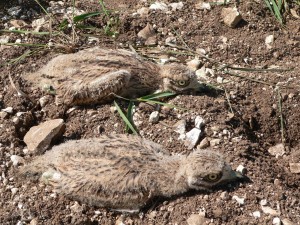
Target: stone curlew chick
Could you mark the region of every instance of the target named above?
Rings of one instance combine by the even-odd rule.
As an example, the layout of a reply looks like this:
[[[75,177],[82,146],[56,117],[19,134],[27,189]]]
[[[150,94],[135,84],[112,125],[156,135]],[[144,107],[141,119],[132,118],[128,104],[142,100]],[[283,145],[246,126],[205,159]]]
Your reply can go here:
[[[132,52],[124,50],[103,49],[98,47],[94,47],[79,51],[73,54],[63,54],[56,57],[49,61],[44,67],[33,73],[24,74],[25,79],[40,87],[50,93],[56,95],[57,104],[62,104],[67,106],[96,104],[108,102],[114,99],[113,93],[125,97],[136,97],[151,93],[159,89],[171,91],[175,93],[180,93],[191,90],[200,90],[202,86],[197,80],[195,74],[185,66],[179,64],[159,65],[142,59]]]
[[[54,147],[43,155],[37,157],[30,163],[20,169],[19,175],[34,180],[40,179],[46,183],[52,185],[55,191],[80,202],[107,208],[133,212],[138,211],[142,208],[152,199],[159,196],[168,197],[184,193],[192,189],[200,190],[203,189],[210,189],[214,186],[235,180],[241,175],[231,169],[231,168],[223,159],[221,155],[213,151],[207,150],[197,150],[187,155],[171,155],[159,145],[153,142],[137,136],[119,135],[114,134],[97,138],[70,141]]]

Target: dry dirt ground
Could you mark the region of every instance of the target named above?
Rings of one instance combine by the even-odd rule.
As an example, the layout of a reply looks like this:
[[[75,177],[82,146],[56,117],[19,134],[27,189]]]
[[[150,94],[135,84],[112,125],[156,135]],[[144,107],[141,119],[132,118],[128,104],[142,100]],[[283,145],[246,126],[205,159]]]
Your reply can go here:
[[[107,24],[107,18],[101,15],[90,19],[85,23],[100,29],[95,31],[78,30],[73,44],[71,29],[64,29],[65,35],[58,38],[54,36],[52,40],[56,47],[49,48],[23,47],[2,45],[0,51],[0,110],[12,107],[11,113],[0,112],[0,224],[123,224],[171,224],[186,224],[191,215],[205,211],[206,224],[271,224],[277,216],[283,224],[300,224],[300,174],[290,172],[289,163],[300,163],[300,92],[300,35],[300,20],[288,14],[285,28],[279,25],[261,1],[242,1],[237,6],[242,15],[243,19],[236,28],[229,28],[222,22],[221,11],[225,6],[213,6],[211,10],[201,10],[196,7],[197,1],[185,1],[182,9],[167,13],[160,11],[152,11],[144,16],[132,14],[142,7],[149,7],[154,1],[122,0],[107,1],[107,7],[119,11],[113,16],[120,18],[116,28],[119,34],[116,38],[103,34],[103,26]],[[123,215],[103,209],[80,204],[52,192],[51,187],[16,179],[15,172],[18,166],[13,166],[10,155],[19,155],[29,162],[33,156],[27,153],[23,137],[30,127],[52,118],[64,118],[67,130],[57,143],[72,139],[95,137],[107,133],[124,133],[124,125],[119,115],[111,111],[112,104],[81,107],[65,115],[52,101],[42,108],[37,102],[44,94],[21,78],[25,72],[36,70],[56,54],[73,51],[95,45],[112,48],[127,48],[131,44],[139,53],[151,58],[172,57],[185,64],[195,56],[182,49],[164,46],[167,37],[175,37],[177,46],[187,47],[193,51],[203,48],[208,56],[218,63],[250,68],[269,68],[294,69],[289,71],[248,72],[232,71],[247,78],[231,76],[217,69],[214,62],[200,58],[205,67],[215,72],[206,74],[207,82],[220,86],[224,91],[201,93],[194,95],[180,95],[165,101],[184,107],[189,111],[162,108],[158,124],[149,123],[149,115],[156,108],[145,104],[136,104],[140,124],[138,128],[143,136],[161,144],[172,153],[189,153],[172,126],[181,119],[187,119],[187,130],[192,128],[196,116],[200,114],[206,121],[205,131],[201,139],[208,138],[216,151],[221,151],[234,169],[241,165],[246,168],[249,181],[239,182],[216,189],[212,193],[193,192],[171,199],[162,199],[150,209],[146,209],[138,215]],[[18,38],[24,43],[48,44],[50,37],[46,36],[22,35],[2,32],[0,37],[9,36],[9,42],[14,43]],[[136,34],[148,24],[152,25],[156,33],[157,45],[145,47]],[[28,26],[21,29],[32,30],[31,23],[35,18],[46,17],[34,1],[24,1],[23,10],[33,9],[37,13],[24,19]],[[101,10],[97,1],[77,0],[75,6],[88,12]],[[285,146],[284,155],[276,157],[269,153],[268,149],[283,142]],[[13,65],[3,66],[7,62],[20,56],[29,50],[34,51],[31,55]],[[32,102],[17,93],[10,83],[9,74],[17,85],[31,98]],[[1,3],[0,16],[4,16],[8,8],[18,5],[18,1],[11,1],[10,5]],[[268,35],[274,35],[274,41],[271,48],[266,48],[265,39]],[[0,29],[6,29],[11,26],[9,20],[0,20]],[[58,29],[59,22],[53,21],[53,30]],[[244,199],[244,203],[239,204],[234,196]],[[118,101],[125,109],[126,102]],[[263,209],[261,205],[262,200],[267,202]],[[41,3],[47,8],[48,0]],[[90,41],[89,36],[95,37],[94,42]],[[66,1],[64,6],[71,5],[70,1]],[[295,11],[299,13],[299,8],[295,5]],[[261,217],[255,217],[258,210]],[[224,84],[217,83],[223,78]],[[40,31],[49,31],[46,27]],[[164,1],[168,3],[176,1]]]

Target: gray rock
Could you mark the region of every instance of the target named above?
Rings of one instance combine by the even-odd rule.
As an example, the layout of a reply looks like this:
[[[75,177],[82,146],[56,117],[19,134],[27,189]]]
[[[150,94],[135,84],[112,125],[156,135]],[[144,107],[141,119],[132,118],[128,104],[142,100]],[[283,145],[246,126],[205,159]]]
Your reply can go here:
[[[152,123],[157,123],[159,120],[159,112],[158,111],[154,111],[150,114],[149,118],[149,122]]]
[[[174,131],[179,134],[185,134],[186,130],[186,120],[182,119],[175,123],[173,127],[174,127]]]
[[[24,138],[24,142],[26,143],[28,150],[37,153],[42,153],[50,146],[51,142],[56,139],[62,135],[65,129],[65,125],[63,119],[57,119],[53,120],[47,121],[37,126],[31,127],[29,131],[26,134]]]
[[[201,130],[197,128],[193,128],[192,130],[186,133],[185,146],[187,146],[188,149],[193,149],[196,145],[199,140],[201,134]]]

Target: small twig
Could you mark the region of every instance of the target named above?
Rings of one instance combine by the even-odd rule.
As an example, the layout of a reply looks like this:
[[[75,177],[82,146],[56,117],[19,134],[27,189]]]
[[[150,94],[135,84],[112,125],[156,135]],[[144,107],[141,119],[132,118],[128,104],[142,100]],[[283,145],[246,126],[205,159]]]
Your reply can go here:
[[[173,32],[174,31],[176,35],[185,46],[188,50],[191,50],[184,40],[183,39],[181,35],[173,28]]]
[[[250,78],[245,76],[239,75],[241,74],[232,73],[228,71],[224,71],[224,74],[228,74],[228,75],[237,77],[252,81],[258,83],[259,83],[270,86],[276,86],[276,84],[263,81],[252,78]]]
[[[282,99],[279,87],[277,87],[278,102],[278,106],[280,117],[280,123],[281,137],[282,143],[285,143],[286,140],[285,139],[284,123],[284,120],[282,110]]]
[[[18,95],[19,95],[26,98],[33,103],[34,103],[33,99],[30,98],[30,97],[17,87],[16,86],[13,81],[12,76],[11,78],[10,71],[8,75],[8,76],[11,84],[13,88],[17,91]]]
[[[222,86],[224,90],[227,101],[228,102],[231,113],[234,114],[234,112],[232,108],[232,104],[231,106],[229,95],[224,85],[222,85]]]

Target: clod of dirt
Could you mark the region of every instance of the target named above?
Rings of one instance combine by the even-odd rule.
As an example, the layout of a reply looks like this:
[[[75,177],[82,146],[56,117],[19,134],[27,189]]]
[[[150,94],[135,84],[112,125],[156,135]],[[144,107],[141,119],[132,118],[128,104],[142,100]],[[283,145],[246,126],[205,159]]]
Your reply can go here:
[[[57,119],[53,120],[47,121],[37,126],[32,127],[26,134],[24,138],[24,142],[27,144],[28,150],[33,152],[36,153],[42,153],[50,146],[51,142],[52,142],[63,134],[65,129],[65,125],[63,119]]]

